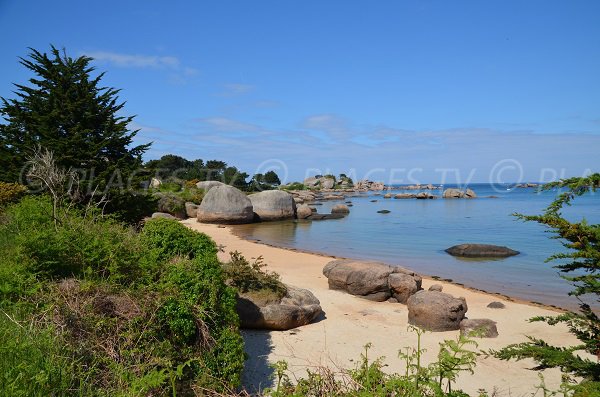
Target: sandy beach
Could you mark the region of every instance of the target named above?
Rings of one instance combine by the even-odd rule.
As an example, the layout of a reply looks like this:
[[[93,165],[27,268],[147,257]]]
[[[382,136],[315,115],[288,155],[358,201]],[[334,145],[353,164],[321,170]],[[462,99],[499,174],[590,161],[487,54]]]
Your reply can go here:
[[[324,265],[335,258],[274,247],[244,240],[236,236],[226,227],[198,223],[194,218],[182,222],[189,227],[211,236],[224,250],[219,255],[222,260],[227,260],[231,251],[239,251],[249,259],[262,256],[269,270],[279,273],[283,282],[311,290],[321,302],[325,316],[313,324],[287,331],[243,331],[248,358],[243,380],[245,385],[254,388],[270,386],[268,365],[279,360],[287,360],[292,378],[305,376],[307,367],[326,366],[334,368],[350,368],[355,366],[366,343],[373,343],[369,356],[374,358],[384,356],[387,372],[402,372],[404,363],[396,357],[399,351],[416,344],[416,334],[408,331],[408,311],[406,305],[384,302],[373,302],[338,291],[329,290],[327,280],[322,273]],[[495,295],[475,291],[452,284],[425,278],[422,285],[426,289],[432,284],[442,284],[444,292],[465,297],[468,305],[467,318],[489,318],[497,322],[499,337],[491,339],[478,339],[478,350],[498,349],[509,344],[527,341],[525,335],[541,338],[552,344],[567,346],[578,342],[563,325],[549,326],[543,323],[528,323],[528,319],[534,316],[556,314],[556,311],[520,302],[511,301]],[[472,395],[476,395],[479,388],[499,396],[531,396],[540,382],[537,372],[529,369],[533,367],[533,361],[507,362],[480,355],[474,375],[463,373],[458,380],[458,386]],[[426,362],[435,361],[440,341],[456,338],[459,331],[424,333],[421,343],[427,351],[424,356]],[[560,371],[546,369],[543,373],[547,387],[556,387],[560,382]],[[491,309],[486,306],[493,301],[501,301],[507,306],[503,309]],[[410,263],[393,263],[410,269]]]

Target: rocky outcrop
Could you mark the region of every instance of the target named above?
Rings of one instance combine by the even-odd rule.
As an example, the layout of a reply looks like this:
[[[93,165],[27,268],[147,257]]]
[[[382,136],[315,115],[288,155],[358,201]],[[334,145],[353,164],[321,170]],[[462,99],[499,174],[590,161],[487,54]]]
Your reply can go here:
[[[251,223],[254,218],[253,205],[246,195],[237,189],[228,185],[219,185],[211,188],[205,196],[197,211],[197,218],[199,222],[208,223],[238,224],[245,223]]]
[[[200,189],[205,190],[207,193],[211,188],[215,187],[225,185],[224,183],[217,181],[202,181],[197,183],[196,182],[196,187]]]
[[[431,184],[424,185],[418,184],[413,185],[403,186],[399,189],[404,190],[429,190],[440,189],[440,187],[439,186],[435,186]]]
[[[168,213],[178,218],[182,219],[186,217],[185,201],[180,197],[173,193],[167,192],[157,192],[152,195],[157,199],[157,211],[160,212]]]
[[[386,199],[388,199],[392,197],[392,194],[391,193],[387,193],[382,196]]]
[[[340,194],[329,194],[324,196],[318,197],[318,199],[323,200],[344,200],[345,198],[345,196]]]
[[[465,319],[461,321],[459,326],[461,335],[481,337],[482,338],[494,338],[498,336],[496,322],[489,319]]]
[[[347,205],[343,204],[337,204],[331,209],[331,213],[334,214],[348,214],[350,211]]]
[[[150,183],[151,184],[149,184],[151,188],[155,188],[155,189],[159,188],[162,183],[162,181],[160,179],[156,178],[151,178]]]
[[[174,219],[174,220],[179,219],[174,216],[168,213],[160,212],[156,212],[152,214],[151,218],[155,219],[157,218]]]
[[[318,176],[306,178],[303,183],[306,187],[314,189],[331,189],[335,186],[335,181],[333,178],[320,175],[316,175]]]
[[[336,213],[328,214],[321,214],[314,212],[309,216],[310,217],[304,219],[311,220],[324,220],[337,219],[341,219],[345,217],[345,214]]]
[[[259,221],[268,221],[289,219],[293,219],[295,215],[295,203],[292,195],[286,192],[279,190],[268,190],[253,194],[248,196],[252,204],[253,210]]]
[[[319,300],[308,290],[291,286],[287,286],[287,293],[283,298],[279,299],[270,300],[255,296],[251,293],[239,294],[236,305],[236,310],[240,318],[240,326],[244,328],[278,330],[287,330],[308,324],[314,320],[323,313]]]
[[[452,188],[451,188],[444,190],[444,191],[442,195],[443,198],[475,198],[477,197],[476,193],[472,190],[470,189],[466,189],[466,191],[462,191],[458,189]]]
[[[451,255],[461,257],[484,258],[499,258],[512,256],[520,254],[519,252],[504,246],[499,246],[487,244],[461,244],[449,248],[444,251]]]
[[[428,289],[429,291],[433,291],[442,292],[443,288],[443,286],[439,284],[432,284]]]
[[[394,196],[394,199],[407,199],[416,198],[416,194],[406,193],[399,193]]]
[[[420,289],[421,278],[413,272],[403,268],[390,266],[385,263],[353,260],[335,260],[328,263],[323,269],[323,273],[328,279],[329,289],[342,290],[354,295],[360,296],[373,301],[383,301],[389,298],[394,294],[401,296],[408,295],[412,285],[407,278],[400,276],[392,280],[392,284],[396,286],[397,290],[390,286],[390,275],[395,274],[404,274],[413,279]]]
[[[475,198],[477,197],[476,193],[472,190],[471,189],[467,189],[464,194],[464,197],[467,198]]]
[[[435,199],[438,197],[427,192],[420,192],[416,194],[415,198],[418,199]]]
[[[185,207],[186,215],[190,218],[196,218],[197,216],[197,212],[199,205],[196,204],[192,202],[187,202],[185,203]]]
[[[303,205],[298,206],[296,211],[296,215],[298,219],[305,219],[312,215],[313,212],[311,208],[307,205],[305,204],[301,204]]]
[[[385,186],[383,182],[376,182],[368,180],[360,180],[355,184],[355,188],[358,190],[368,191],[369,190],[376,191],[380,191],[385,189]]]
[[[444,191],[442,195],[443,198],[461,198],[465,195],[464,194],[461,190],[452,188],[451,188],[444,190]]]
[[[430,331],[443,331],[458,330],[468,308],[464,298],[456,298],[446,293],[434,291],[426,291],[422,290],[410,296],[407,301],[408,311],[408,321],[411,324]]]
[[[403,273],[393,273],[389,275],[388,281],[392,296],[394,298],[400,303],[405,304],[410,296],[414,294],[421,289],[422,280],[420,276]]]

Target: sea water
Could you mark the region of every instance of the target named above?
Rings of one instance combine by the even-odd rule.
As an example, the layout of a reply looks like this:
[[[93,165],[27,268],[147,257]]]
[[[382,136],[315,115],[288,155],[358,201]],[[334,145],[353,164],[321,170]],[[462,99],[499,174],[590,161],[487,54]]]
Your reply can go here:
[[[479,196],[474,199],[432,199],[428,200],[383,198],[383,193],[371,192],[347,198],[343,201],[325,201],[315,207],[319,213],[329,213],[334,205],[351,201],[350,215],[338,220],[268,222],[235,227],[235,233],[243,237],[279,246],[350,258],[375,260],[406,267],[425,275],[433,275],[475,288],[536,302],[571,309],[577,308],[578,301],[567,295],[573,286],[560,277],[554,263],[545,263],[545,259],[554,253],[566,251],[559,240],[553,239],[548,227],[532,222],[523,222],[511,214],[518,213],[529,215],[541,214],[557,195],[558,191],[539,192],[532,188],[520,188],[510,185],[473,184],[469,186]],[[520,251],[519,255],[503,259],[483,260],[463,259],[450,256],[444,249],[462,243],[480,243],[500,245]],[[575,198],[573,205],[564,209],[563,213],[570,221],[579,221],[584,217],[590,223],[600,223],[600,192]],[[431,190],[432,195],[441,195],[442,190]],[[383,209],[390,210],[388,214],[376,213]],[[392,190],[392,194],[406,192],[402,190]]]

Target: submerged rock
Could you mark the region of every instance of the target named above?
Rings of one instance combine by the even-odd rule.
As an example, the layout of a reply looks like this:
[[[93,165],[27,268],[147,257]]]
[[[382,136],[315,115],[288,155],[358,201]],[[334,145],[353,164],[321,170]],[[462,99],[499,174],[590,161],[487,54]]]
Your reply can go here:
[[[449,248],[445,250],[450,255],[462,257],[471,257],[475,258],[479,257],[483,258],[487,257],[494,258],[499,258],[512,256],[520,254],[519,252],[504,246],[500,246],[487,244],[461,244]]]
[[[304,204],[297,207],[296,214],[298,219],[305,219],[312,215],[313,211],[308,205]]]
[[[343,204],[338,204],[334,206],[331,211],[332,214],[348,214],[350,211],[347,205]]]

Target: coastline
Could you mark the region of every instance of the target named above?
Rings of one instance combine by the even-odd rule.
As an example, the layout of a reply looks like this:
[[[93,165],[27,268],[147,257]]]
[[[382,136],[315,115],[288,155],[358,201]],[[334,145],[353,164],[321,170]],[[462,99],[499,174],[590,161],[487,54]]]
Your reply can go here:
[[[322,274],[323,265],[337,257],[272,246],[268,244],[243,239],[235,235],[231,227],[198,223],[194,218],[181,222],[192,229],[208,234],[224,251],[219,253],[220,260],[228,260],[230,251],[239,251],[249,259],[262,256],[268,270],[279,273],[283,282],[311,290],[318,298],[325,313],[324,318],[306,326],[287,331],[243,330],[248,358],[242,383],[251,389],[270,386],[269,376],[272,372],[268,365],[284,359],[288,362],[291,377],[306,377],[306,369],[324,366],[336,369],[353,368],[359,359],[365,343],[373,343],[368,355],[374,358],[385,356],[386,372],[402,372],[404,364],[397,357],[397,352],[416,344],[416,335],[408,331],[407,310],[406,305],[383,302],[373,302],[338,291],[329,290],[327,280]],[[527,341],[525,334],[541,338],[552,344],[564,346],[577,342],[564,325],[549,326],[543,323],[528,323],[530,317],[556,314],[557,309],[514,300],[509,297],[479,291],[446,281],[424,277],[422,286],[426,289],[432,284],[442,284],[444,292],[466,298],[468,307],[467,318],[489,318],[497,322],[499,337],[491,339],[478,339],[478,350],[499,349],[509,344]],[[519,396],[532,393],[539,383],[538,372],[529,370],[534,364],[531,360],[504,362],[491,357],[480,356],[474,374],[461,374],[457,386],[476,396],[478,389],[497,390],[498,396]],[[425,364],[436,360],[439,343],[446,339],[455,339],[459,331],[424,333],[421,343],[427,351],[424,355]],[[554,369],[543,371],[546,385],[552,389],[560,384],[560,371]],[[506,309],[491,309],[486,306],[493,301],[505,303]]]
[[[445,283],[454,285],[470,291],[481,293],[496,297],[503,300],[545,309],[559,313],[567,312],[569,310],[555,305],[551,305],[511,296],[503,293],[485,290],[460,283],[448,278],[444,278],[440,276],[418,272],[417,273],[424,279],[430,280],[433,283]],[[249,238],[237,232],[235,225],[225,226],[232,234],[242,240],[256,244],[288,251],[308,254],[331,259],[331,260],[342,259],[358,259],[356,258],[335,255],[330,255],[320,252],[297,248],[283,246],[262,241],[263,240]],[[409,266],[402,266],[412,271],[415,271]]]

